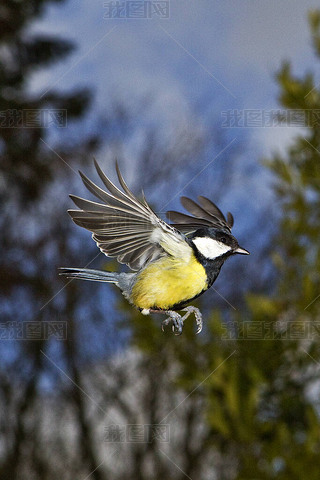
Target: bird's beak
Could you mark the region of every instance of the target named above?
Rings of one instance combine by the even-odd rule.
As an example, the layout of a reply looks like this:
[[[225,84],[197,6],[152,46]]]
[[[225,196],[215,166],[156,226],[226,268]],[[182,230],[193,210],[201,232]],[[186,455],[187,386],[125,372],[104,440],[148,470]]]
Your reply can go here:
[[[235,253],[247,255],[251,254],[245,249],[240,247],[239,247],[233,252]]]

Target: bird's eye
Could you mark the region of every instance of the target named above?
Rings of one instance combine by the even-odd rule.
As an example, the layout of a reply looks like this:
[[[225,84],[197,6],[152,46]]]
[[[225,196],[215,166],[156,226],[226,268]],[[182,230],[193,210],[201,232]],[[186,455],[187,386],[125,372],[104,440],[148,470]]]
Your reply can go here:
[[[223,243],[226,243],[227,239],[226,241],[226,237],[221,237],[220,241]]]

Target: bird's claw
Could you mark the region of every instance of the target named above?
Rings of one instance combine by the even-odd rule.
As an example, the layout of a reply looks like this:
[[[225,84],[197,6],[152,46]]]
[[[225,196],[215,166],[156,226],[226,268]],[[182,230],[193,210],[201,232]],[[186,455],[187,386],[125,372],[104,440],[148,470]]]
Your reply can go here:
[[[163,320],[161,324],[161,328],[163,332],[165,331],[164,327],[168,325],[171,321],[171,319],[169,316],[167,319]]]
[[[192,312],[193,313],[194,313],[197,326],[196,334],[199,334],[202,330],[203,324],[202,319],[202,315],[199,309],[193,306],[189,306],[185,308],[181,311],[186,311],[187,313],[182,317],[182,321],[186,320]]]
[[[169,314],[169,317],[163,321],[161,325],[162,331],[164,331],[164,326],[168,325],[171,321],[173,322],[172,329],[173,333],[176,335],[181,335],[183,327],[183,319],[179,313],[172,311],[168,311],[165,313]]]
[[[172,330],[175,335],[180,335],[182,334],[183,326],[183,319],[179,314],[179,317],[173,318],[173,321]]]
[[[189,306],[181,310],[187,312],[183,317],[175,311],[169,311],[165,312],[170,316],[163,321],[161,325],[162,331],[164,331],[164,326],[167,326],[171,322],[173,323],[172,330],[175,335],[181,335],[183,329],[184,321],[188,318],[191,313],[194,313],[197,326],[196,334],[199,334],[202,330],[202,314],[198,308],[191,306]]]

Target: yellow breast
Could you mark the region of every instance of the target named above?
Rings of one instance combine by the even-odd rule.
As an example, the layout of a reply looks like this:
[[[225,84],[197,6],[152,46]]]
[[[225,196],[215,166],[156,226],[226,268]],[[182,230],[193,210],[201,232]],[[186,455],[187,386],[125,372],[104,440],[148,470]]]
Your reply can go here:
[[[138,276],[131,294],[131,300],[135,306],[144,309],[148,309],[154,307],[167,310],[175,305],[193,298],[207,288],[207,277],[204,267],[198,262],[192,253],[188,262],[181,258],[167,257],[163,257],[147,266]]]

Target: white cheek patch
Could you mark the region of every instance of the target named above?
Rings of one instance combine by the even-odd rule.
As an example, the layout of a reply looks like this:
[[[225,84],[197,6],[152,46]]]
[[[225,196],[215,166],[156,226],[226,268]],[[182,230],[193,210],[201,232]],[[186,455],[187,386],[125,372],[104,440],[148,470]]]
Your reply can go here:
[[[231,247],[211,238],[203,237],[195,237],[193,241],[200,253],[206,258],[210,259],[214,259],[230,251],[231,251]]]

